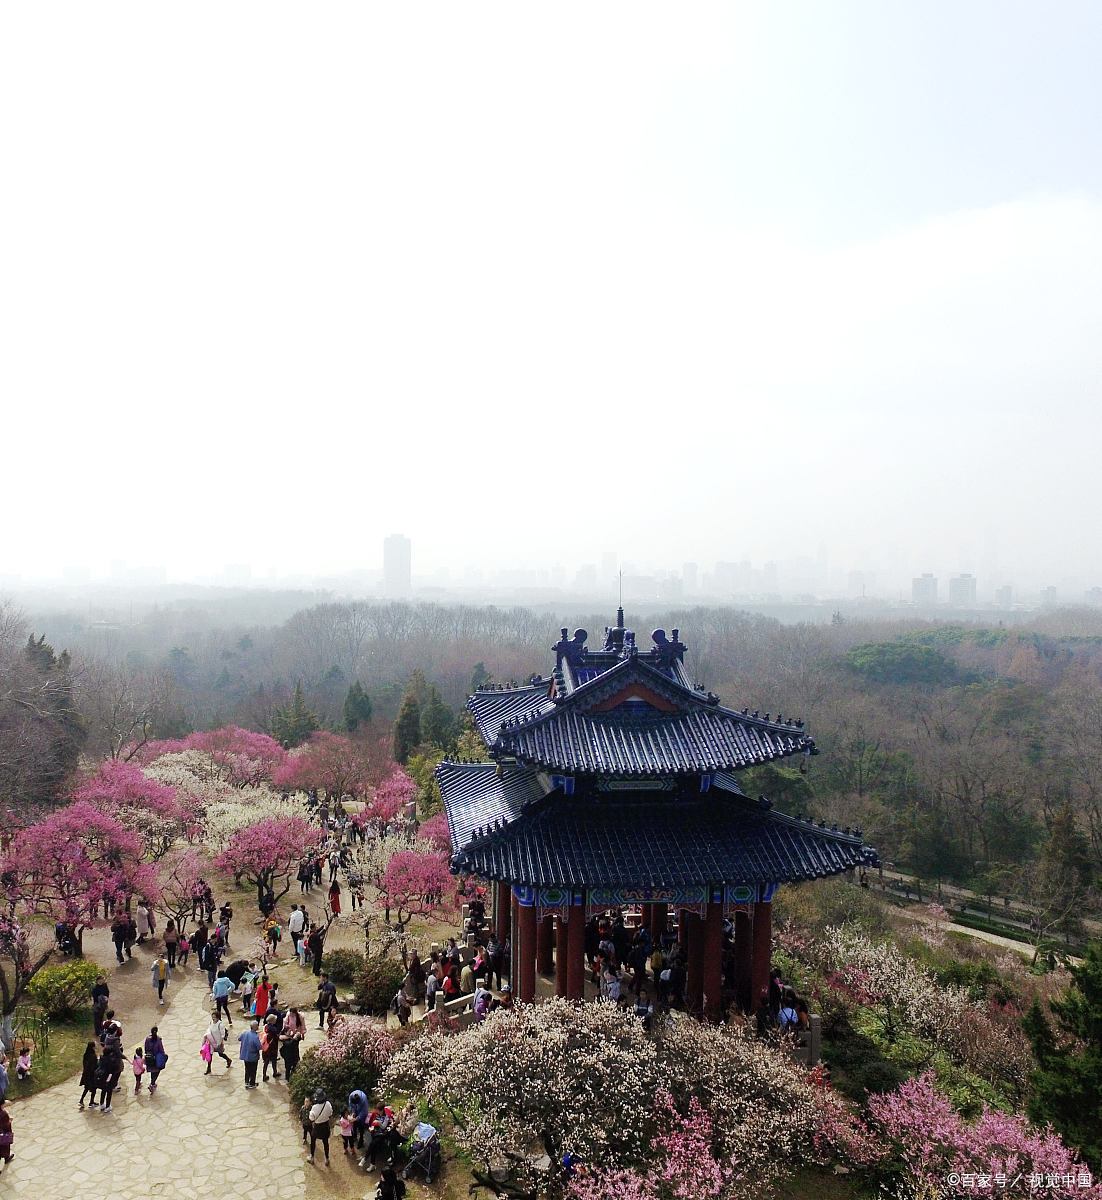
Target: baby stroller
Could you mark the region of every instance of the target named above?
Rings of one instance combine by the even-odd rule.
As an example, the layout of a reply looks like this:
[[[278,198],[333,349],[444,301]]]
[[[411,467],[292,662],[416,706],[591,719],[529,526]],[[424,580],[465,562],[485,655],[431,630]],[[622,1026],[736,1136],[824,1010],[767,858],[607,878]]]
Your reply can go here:
[[[438,1132],[435,1127],[426,1122],[419,1122],[410,1141],[408,1161],[402,1172],[402,1180],[408,1180],[414,1171],[423,1171],[426,1184],[431,1184],[439,1170],[441,1161],[441,1150]]]

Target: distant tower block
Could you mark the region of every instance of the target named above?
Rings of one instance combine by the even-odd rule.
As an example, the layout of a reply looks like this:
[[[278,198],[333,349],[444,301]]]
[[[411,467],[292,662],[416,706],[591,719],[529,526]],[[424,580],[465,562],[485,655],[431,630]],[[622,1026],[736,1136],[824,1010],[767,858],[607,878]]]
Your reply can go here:
[[[411,592],[411,540],[401,534],[392,534],[383,540],[383,573],[384,591],[386,595],[396,597],[408,596]]]

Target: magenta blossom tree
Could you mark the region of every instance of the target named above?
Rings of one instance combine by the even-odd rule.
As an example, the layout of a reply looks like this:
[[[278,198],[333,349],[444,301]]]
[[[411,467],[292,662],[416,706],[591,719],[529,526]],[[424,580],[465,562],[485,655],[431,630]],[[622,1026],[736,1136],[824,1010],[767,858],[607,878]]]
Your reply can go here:
[[[262,904],[266,894],[277,900],[287,893],[303,857],[317,849],[321,836],[321,829],[301,816],[286,818],[275,817],[262,820],[235,833],[226,848],[214,861],[219,869],[232,873],[237,881],[244,879],[256,886],[258,906]]]
[[[446,814],[442,812],[435,815],[421,824],[418,833],[420,838],[434,845],[439,850],[450,854],[451,847],[450,830]]]
[[[391,924],[405,962],[406,950],[406,930],[413,919],[432,915],[446,905],[454,903],[456,882],[449,870],[446,856],[439,853],[421,853],[411,850],[403,850],[396,853],[390,858],[380,884],[378,901],[384,908],[387,922]]]
[[[273,776],[273,785],[284,790],[299,790],[321,794],[334,803],[346,796],[356,799],[365,793],[369,787],[371,767],[364,747],[350,738],[327,731],[313,733],[305,745],[294,753],[288,754]]]
[[[365,816],[387,822],[393,820],[407,804],[415,801],[417,797],[417,786],[413,779],[401,768],[397,767],[377,785],[365,811]]]
[[[162,755],[196,749],[210,755],[212,765],[218,769],[218,774],[232,784],[239,787],[254,786],[270,781],[286,760],[287,752],[269,735],[230,725],[215,730],[195,732],[180,739],[150,741],[126,756],[145,765]]]
[[[93,774],[80,783],[73,793],[73,801],[92,803],[109,813],[132,807],[145,808],[164,816],[175,816],[178,810],[175,789],[151,779],[135,764],[118,760],[109,760],[100,764]]]
[[[113,817],[87,801],[78,801],[17,833],[5,858],[3,874],[10,903],[32,914],[47,915],[54,923],[64,922],[71,927],[77,954],[81,954],[83,931],[94,924],[101,904],[125,903],[134,894],[156,899],[158,888],[155,869],[142,861],[142,840]]]
[[[874,1126],[888,1139],[907,1181],[933,1193],[947,1178],[956,1175],[961,1184],[979,1196],[989,1196],[1007,1191],[1007,1180],[1038,1178],[1046,1196],[1102,1198],[1102,1187],[1093,1181],[1089,1170],[1052,1129],[1036,1130],[1023,1117],[985,1109],[976,1123],[968,1122],[955,1111],[947,1098],[936,1089],[931,1071],[903,1082],[894,1092],[870,1097],[867,1107]]]
[[[178,800],[176,790],[149,777],[135,764],[118,760],[110,760],[101,764],[93,775],[84,780],[74,792],[74,800],[95,804],[141,838],[145,857],[155,861],[165,856],[185,826],[186,808]]]

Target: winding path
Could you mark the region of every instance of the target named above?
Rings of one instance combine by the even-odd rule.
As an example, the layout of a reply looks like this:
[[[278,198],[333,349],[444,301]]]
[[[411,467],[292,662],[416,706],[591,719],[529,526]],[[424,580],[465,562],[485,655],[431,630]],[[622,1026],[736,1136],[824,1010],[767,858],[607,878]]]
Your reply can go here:
[[[180,1200],[223,1200],[228,1195],[247,1195],[253,1200],[304,1200],[306,1193],[305,1163],[289,1116],[284,1079],[246,1092],[242,1066],[235,1060],[232,1070],[216,1058],[212,1076],[206,1076],[198,1051],[209,1017],[206,981],[193,970],[180,983],[158,1026],[170,1058],[156,1093],[134,1096],[129,1060],[109,1115],[96,1110],[78,1111],[79,1084],[73,1079],[9,1107],[15,1130],[14,1159],[0,1177],[0,1192],[43,1200],[125,1197],[140,1200],[164,1196]],[[124,1050],[128,1057],[149,1031],[124,1022]],[[245,1019],[235,1013],[227,1051],[234,1058],[236,1035],[246,1028]],[[321,1037],[312,1029],[309,1040]]]

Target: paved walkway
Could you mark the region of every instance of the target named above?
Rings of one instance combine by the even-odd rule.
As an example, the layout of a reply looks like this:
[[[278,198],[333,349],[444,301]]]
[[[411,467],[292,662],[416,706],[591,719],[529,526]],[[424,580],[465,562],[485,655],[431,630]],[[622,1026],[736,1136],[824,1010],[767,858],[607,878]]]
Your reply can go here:
[[[14,1158],[0,1176],[0,1192],[43,1200],[80,1200],[84,1197],[171,1197],[175,1200],[221,1200],[236,1193],[260,1200],[305,1200],[306,1168],[294,1124],[289,1120],[286,1085],[282,1079],[246,1092],[242,1066],[236,1061],[236,1035],[246,1028],[245,1018],[236,1014],[227,1051],[235,1060],[232,1071],[218,1058],[208,1078],[198,1052],[209,1017],[205,979],[192,969],[174,988],[172,1003],[158,1023],[170,1060],[155,1094],[134,1096],[129,1057],[149,1031],[123,1019],[127,1066],[110,1114],[76,1108],[81,1090],[74,1079],[9,1107],[15,1131]],[[311,1030],[311,1042],[321,1036]]]

